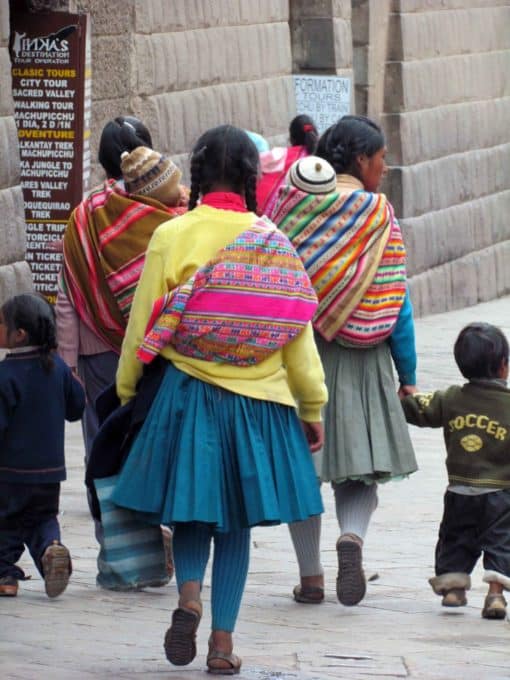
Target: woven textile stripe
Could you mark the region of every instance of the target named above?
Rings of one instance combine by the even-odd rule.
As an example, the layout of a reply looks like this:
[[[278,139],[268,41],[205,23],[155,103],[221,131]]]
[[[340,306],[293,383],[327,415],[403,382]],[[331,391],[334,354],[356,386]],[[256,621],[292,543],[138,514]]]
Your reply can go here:
[[[390,335],[395,323],[406,293],[405,251],[399,227],[393,215],[392,208],[383,194],[374,194],[362,190],[332,193],[326,196],[308,195],[293,187],[286,187],[281,191],[279,200],[272,217],[279,228],[288,235],[304,263],[318,296],[319,304],[314,320],[314,326],[327,341],[334,339],[357,346],[372,346]]]
[[[142,520],[137,512],[116,506],[110,501],[118,476],[94,480],[101,511],[101,520],[104,536],[102,555],[108,566],[108,578],[113,584],[118,583],[125,587],[131,586],[139,588],[163,585],[168,579],[164,549],[160,527],[148,524]]]
[[[397,220],[393,220],[390,236],[378,269],[373,281],[360,302],[348,318],[339,335],[340,340],[348,344],[356,346],[373,346],[375,340],[380,342],[389,337],[393,329],[406,293],[405,249]]]
[[[301,261],[288,239],[267,220],[259,218],[253,225],[196,272],[192,278],[155,303],[143,343],[138,352],[138,359],[148,364],[166,345],[171,344],[182,354],[205,360],[248,366],[259,362],[282,347],[299,334],[312,318],[317,305],[317,298]]]
[[[110,180],[92,191],[89,195],[72,213],[64,236],[64,289],[83,323],[115,351],[119,352],[128,318],[135,289],[143,267],[146,248],[155,229],[162,223],[183,212],[183,208],[167,208],[158,202],[148,198],[131,198],[118,183]]]

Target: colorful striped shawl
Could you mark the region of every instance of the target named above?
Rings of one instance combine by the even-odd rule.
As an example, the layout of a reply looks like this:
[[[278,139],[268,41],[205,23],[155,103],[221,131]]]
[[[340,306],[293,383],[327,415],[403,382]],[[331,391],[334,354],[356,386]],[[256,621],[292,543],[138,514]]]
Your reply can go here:
[[[63,286],[80,319],[113,350],[119,353],[127,322],[135,289],[142,271],[147,247],[152,234],[159,225],[184,212],[185,208],[169,208],[151,198],[129,196],[118,183],[108,180],[102,185],[92,190],[71,214],[64,236]]]
[[[314,327],[328,341],[334,340],[353,346],[373,346],[389,337],[397,320],[406,292],[405,250],[398,222],[394,217],[392,207],[384,195],[358,190],[342,190],[326,195],[311,195],[289,186],[281,189],[279,200],[271,217],[277,226],[289,237],[303,261],[319,299],[319,304],[314,320]]]
[[[198,269],[188,281],[156,301],[146,331],[146,336],[136,355],[144,363],[149,363],[169,343],[181,354],[204,360],[247,366],[258,363],[289,342],[300,333],[313,316],[317,306],[317,298],[304,267],[287,237],[265,218],[259,218],[230,244],[223,248],[206,264]]]

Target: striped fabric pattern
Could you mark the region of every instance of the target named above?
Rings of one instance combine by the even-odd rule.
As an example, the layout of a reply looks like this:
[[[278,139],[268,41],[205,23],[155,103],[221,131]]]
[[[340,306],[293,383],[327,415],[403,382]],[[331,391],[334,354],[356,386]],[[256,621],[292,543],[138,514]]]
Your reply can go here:
[[[138,512],[114,505],[110,499],[118,477],[116,476],[94,480],[101,511],[101,519],[104,535],[104,542],[101,556],[109,570],[103,577],[108,578],[110,587],[121,586],[125,588],[139,588],[164,585],[169,580],[166,568],[166,563],[161,528],[157,525],[151,525],[142,521]]]
[[[317,304],[317,298],[305,269],[288,238],[278,231],[273,224],[264,218],[258,218],[251,227],[241,234],[183,284],[156,302],[146,330],[146,336],[136,355],[142,362],[149,363],[167,344],[172,344],[181,354],[204,360],[247,366],[258,363],[296,337],[313,317]]]
[[[64,236],[64,262],[62,286],[83,323],[115,351],[119,352],[127,323],[136,286],[143,268],[146,248],[153,233],[160,224],[184,212],[184,208],[168,208],[157,201],[143,197],[131,198],[119,183],[109,180],[102,185],[93,189],[72,213]]]
[[[308,194],[288,185],[282,189],[279,201],[272,216],[273,221],[289,237],[303,261],[319,299],[319,304],[314,319],[314,327],[328,341],[335,340],[353,346],[374,346],[389,336],[395,324],[406,293],[405,249],[398,223],[394,217],[392,208],[385,196],[360,190],[335,192],[325,196]]]

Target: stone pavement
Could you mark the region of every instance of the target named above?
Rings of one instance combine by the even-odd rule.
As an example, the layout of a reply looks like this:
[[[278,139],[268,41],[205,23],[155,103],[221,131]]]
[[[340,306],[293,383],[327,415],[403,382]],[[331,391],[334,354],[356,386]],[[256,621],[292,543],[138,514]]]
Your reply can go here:
[[[441,431],[412,429],[420,470],[408,480],[381,486],[380,501],[366,543],[365,560],[368,573],[378,573],[378,579],[369,584],[367,597],[359,607],[345,608],[338,604],[335,594],[336,554],[334,549],[337,533],[331,490],[324,484],[323,492],[326,508],[322,541],[327,590],[326,602],[320,606],[297,605],[289,595],[298,578],[287,527],[258,528],[253,531],[251,567],[235,639],[237,651],[245,660],[240,678],[255,680],[312,680],[376,678],[410,678],[478,680],[510,678],[510,627],[508,622],[486,621],[479,616],[485,592],[479,564],[475,570],[468,606],[460,610],[443,610],[426,582],[433,568],[433,554],[446,479]],[[69,480],[62,486],[62,534],[74,557],[74,571],[69,589],[57,600],[47,601],[42,582],[25,554],[21,563],[35,578],[21,585],[18,598],[0,600],[0,675],[2,679],[72,680],[92,678],[193,680],[203,678],[209,621],[209,575],[204,588],[205,613],[199,633],[197,659],[186,669],[172,667],[164,657],[162,642],[176,599],[175,584],[134,594],[117,594],[95,588],[96,551],[82,484],[82,445],[79,426],[72,425],[67,434]],[[453,341],[461,327],[474,319],[495,322],[510,334],[510,298],[505,298],[475,307],[418,320],[419,386],[424,389],[443,387],[460,379],[452,355]]]

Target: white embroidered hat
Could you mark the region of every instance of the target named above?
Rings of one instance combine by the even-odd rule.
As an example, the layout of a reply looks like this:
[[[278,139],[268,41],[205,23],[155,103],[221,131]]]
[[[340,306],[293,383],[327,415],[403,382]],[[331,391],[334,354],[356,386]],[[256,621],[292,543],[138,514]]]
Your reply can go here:
[[[304,192],[312,194],[324,194],[333,192],[336,188],[336,174],[334,169],[329,162],[316,156],[308,156],[293,163],[288,172],[288,182],[297,188]]]

